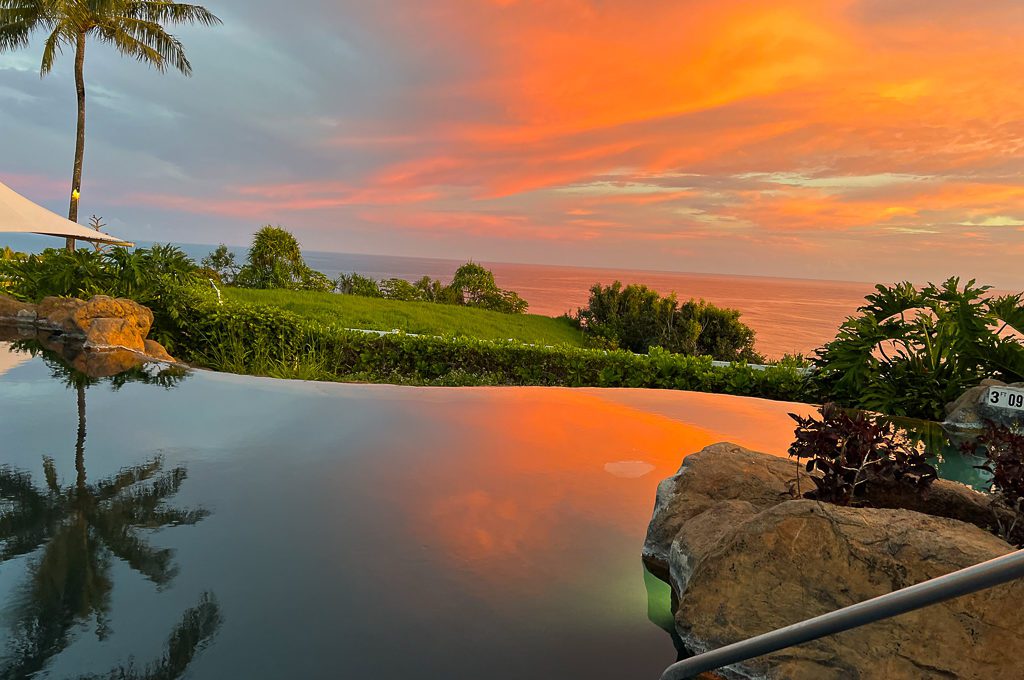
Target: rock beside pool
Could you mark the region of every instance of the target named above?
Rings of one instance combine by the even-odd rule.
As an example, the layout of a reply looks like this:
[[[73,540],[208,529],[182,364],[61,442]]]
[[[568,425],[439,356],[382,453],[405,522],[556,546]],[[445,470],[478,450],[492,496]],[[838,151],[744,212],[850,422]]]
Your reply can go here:
[[[656,574],[663,555],[678,606],[675,626],[686,647],[696,653],[739,641],[1009,553],[1011,546],[974,524],[900,508],[845,508],[796,497],[796,463],[729,444],[719,444],[687,457],[678,474],[662,482],[643,557]],[[728,678],[813,679],[991,678],[1016,677],[1024,650],[1024,638],[1016,633],[1024,628],[1024,582],[1019,581],[752,660],[720,672]],[[972,491],[939,484],[940,509],[953,507],[960,492],[973,503]]]
[[[658,487],[654,512],[648,530],[643,550],[643,557],[649,569],[663,578],[667,575],[670,549],[682,526],[695,517],[710,510],[725,500],[739,500],[749,505],[752,511],[764,510],[786,500],[799,498],[796,481],[800,467],[795,461],[758,453],[730,443],[718,443],[710,446],[685,458],[677,474],[662,481]],[[811,482],[801,473],[806,489],[811,489]]]
[[[969,389],[955,401],[947,404],[945,408],[946,418],[942,425],[944,429],[953,434],[976,434],[982,431],[987,420],[1008,427],[1018,426],[1024,421],[1024,416],[1019,412],[1001,408],[994,408],[986,402],[985,396],[989,387],[1013,387],[1024,388],[1024,382],[1012,383],[1008,384],[995,379],[985,379],[977,386]]]
[[[19,301],[9,296],[0,294],[0,322],[12,323],[19,325],[31,325],[35,323],[38,316],[36,305]]]
[[[46,297],[37,305],[22,303],[5,296],[0,296],[0,323],[13,324],[20,326],[30,325],[39,330],[52,332],[47,342],[57,341],[74,346],[72,353],[75,357],[83,350],[87,353],[131,352],[137,354],[136,363],[152,360],[167,362],[176,362],[161,344],[146,337],[151,329],[154,318],[152,310],[129,299],[98,296],[85,300],[70,298]],[[88,365],[111,363],[112,367],[126,363],[127,356],[107,360],[81,358]]]

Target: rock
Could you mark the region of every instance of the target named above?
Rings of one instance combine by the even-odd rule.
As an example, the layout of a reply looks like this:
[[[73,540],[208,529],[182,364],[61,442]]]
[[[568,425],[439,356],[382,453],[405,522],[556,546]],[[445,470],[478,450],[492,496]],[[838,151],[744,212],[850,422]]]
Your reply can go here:
[[[88,333],[92,324],[98,319],[120,319],[125,321],[127,325],[124,332],[128,332],[128,326],[139,336],[140,340],[146,337],[151,329],[154,317],[150,309],[131,300],[123,298],[113,298],[106,296],[95,296],[88,301],[75,312],[74,318],[78,326],[83,332]]]
[[[34,324],[38,315],[36,305],[19,301],[11,297],[0,294],[0,323],[7,322],[12,322],[19,325],[26,324]]]
[[[146,339],[144,342],[144,353],[147,357],[161,361],[171,363],[179,363],[166,350],[162,345],[154,340]]]
[[[691,570],[676,616],[677,629],[686,646],[696,652],[724,646],[1012,552],[1008,544],[972,525],[904,510],[845,508],[806,500],[787,501],[754,515],[722,536]],[[1019,581],[757,658],[725,672],[730,677],[800,680],[962,678],[1018,677],[1024,643],[1024,582]]]
[[[697,653],[739,641],[1011,552],[1011,546],[975,525],[900,508],[846,508],[797,498],[795,462],[720,443],[686,458],[678,474],[662,482],[643,555],[656,574],[663,554],[676,602],[676,629],[687,648]],[[786,650],[719,671],[727,678],[809,679],[970,678],[1017,677],[1024,641],[1015,631],[1024,629],[1024,582],[1020,581]],[[980,520],[993,517],[985,496],[960,485],[939,480],[928,496],[910,501],[917,508]],[[899,499],[895,489],[879,487],[871,502],[896,504]],[[812,487],[801,479],[802,490]]]
[[[955,401],[945,405],[946,418],[942,425],[943,429],[952,434],[974,434],[982,431],[986,420],[990,420],[999,425],[1010,427],[1024,425],[1024,417],[1021,413],[1002,408],[992,408],[985,399],[989,386],[1006,386],[1024,388],[1024,382],[1007,384],[995,379],[985,379],[977,386],[969,389]]]
[[[740,499],[760,510],[797,497],[796,478],[799,467],[794,460],[761,454],[730,443],[718,443],[686,457],[676,475],[659,483],[654,511],[643,549],[644,561],[652,572],[664,578],[668,573],[668,560],[670,548],[682,525],[693,517],[705,512],[723,500]],[[803,491],[812,488],[811,482],[802,473]]]
[[[91,318],[86,334],[85,347],[89,349],[122,348],[132,350],[141,354],[145,354],[145,341],[139,334],[138,328],[132,320],[120,318]]]
[[[42,328],[56,330],[74,337],[84,338],[85,332],[79,327],[75,317],[78,310],[85,305],[85,301],[72,298],[46,297],[39,304],[37,309],[38,315],[37,325]]]

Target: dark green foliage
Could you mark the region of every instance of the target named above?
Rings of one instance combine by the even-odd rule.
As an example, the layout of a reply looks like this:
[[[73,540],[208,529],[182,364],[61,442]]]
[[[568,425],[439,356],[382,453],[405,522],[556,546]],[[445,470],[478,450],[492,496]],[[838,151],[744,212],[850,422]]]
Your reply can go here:
[[[336,283],[336,290],[340,293],[402,301],[416,301],[469,306],[512,314],[526,313],[528,304],[514,292],[498,288],[495,283],[493,273],[480,265],[471,262],[461,266],[456,272],[452,283],[446,286],[439,281],[426,276],[412,284],[404,279],[392,278],[380,281],[354,273],[340,276]]]
[[[216,249],[207,256],[202,259],[201,264],[202,267],[216,274],[216,277],[219,281],[229,285],[233,283],[241,267],[237,264],[235,253],[231,252],[225,244],[220,244]]]
[[[457,268],[450,287],[462,304],[473,307],[478,307],[506,313],[524,313],[529,305],[514,292],[497,288],[492,271],[476,263],[469,262]]]
[[[914,442],[905,432],[888,421],[860,412],[852,415],[835,404],[827,403],[820,408],[821,420],[789,414],[797,423],[794,442],[789,449],[789,455],[800,461],[807,458],[806,468],[816,488],[804,493],[805,497],[840,505],[861,504],[870,484],[880,481],[902,485],[910,492],[923,492],[937,477],[937,470],[928,463],[923,444]]]
[[[381,335],[344,330],[316,323],[275,308],[227,302],[220,306],[211,292],[200,287],[179,287],[160,299],[164,307],[157,314],[161,341],[179,358],[217,369],[235,372],[316,379],[423,384],[479,384],[638,387],[694,390],[798,401],[803,395],[804,379],[793,367],[772,367],[762,372],[740,363],[726,368],[712,367],[710,358],[684,356],[657,349],[647,355],[561,346],[547,347],[510,342],[395,334]]]
[[[242,287],[261,289],[281,289],[331,291],[335,286],[327,276],[308,267],[302,257],[300,245],[293,235],[283,228],[268,225],[263,227],[255,234],[246,263],[236,276],[235,283]]]
[[[710,356],[718,360],[764,362],[763,358],[754,351],[755,332],[740,321],[740,313],[736,310],[720,308],[703,301],[690,300],[680,305],[674,293],[664,297],[646,286],[635,284],[624,286],[618,280],[608,286],[596,285],[591,286],[588,307],[578,310],[576,321],[596,346],[620,348],[643,354],[651,347],[660,347],[675,353]]]
[[[979,447],[986,459],[985,463],[979,467],[992,475],[992,490],[1004,506],[1010,510],[1012,519],[1007,521],[997,518],[996,534],[1018,547],[1024,548],[1024,434],[1012,430],[1006,427],[987,422],[984,431],[973,444],[967,444],[964,448],[966,453],[978,453]]]
[[[335,283],[335,290],[342,294],[376,298],[383,297],[378,282],[371,278],[355,273],[350,274],[340,274]]]
[[[144,304],[158,293],[162,286],[169,283],[187,284],[196,281],[196,266],[181,250],[174,246],[158,244],[149,249],[141,248],[130,251],[124,248],[114,248],[104,252],[85,250],[69,251],[62,249],[49,249],[38,255],[31,255],[23,259],[0,260],[0,280],[7,281],[5,293],[20,299],[34,302],[48,296],[78,297],[85,298],[100,294],[134,299]]]
[[[930,284],[920,289],[906,282],[890,287],[879,285],[856,316],[846,319],[835,340],[817,351],[815,382],[817,394],[845,405],[897,415],[941,420],[945,404],[955,400],[968,388],[991,376],[1009,382],[1024,380],[1024,346],[1018,339],[999,335],[1008,327],[1024,333],[1024,309],[1020,295],[996,297],[988,295],[989,287],[977,287],[973,279],[961,287],[959,279],[950,278],[940,286]]]

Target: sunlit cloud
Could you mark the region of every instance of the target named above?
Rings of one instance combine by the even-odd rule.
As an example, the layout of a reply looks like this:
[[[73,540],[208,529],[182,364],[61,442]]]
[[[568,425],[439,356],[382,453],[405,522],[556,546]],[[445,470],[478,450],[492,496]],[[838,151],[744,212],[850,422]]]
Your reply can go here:
[[[193,80],[162,78],[100,51],[90,65],[97,108],[91,123],[85,195],[101,212],[191,241],[244,241],[259,221],[280,221],[316,248],[660,269],[690,268],[747,273],[889,279],[906,275],[986,274],[1002,285],[1024,285],[1015,237],[1024,223],[1024,93],[1013,85],[1024,68],[1024,4],[1011,0],[969,4],[954,0],[781,0],[777,2],[670,0],[529,0],[493,2],[365,3],[348,0],[309,0],[304,33],[271,2],[254,0],[219,33],[186,32],[197,74]],[[62,181],[69,168],[73,90],[67,69],[39,81],[36,48],[0,59],[0,125],[11,132],[0,160],[0,172]],[[900,251],[928,249],[929,257],[901,263]],[[222,59],[234,45],[245,59]],[[701,253],[699,260],[680,261],[681,253]]]

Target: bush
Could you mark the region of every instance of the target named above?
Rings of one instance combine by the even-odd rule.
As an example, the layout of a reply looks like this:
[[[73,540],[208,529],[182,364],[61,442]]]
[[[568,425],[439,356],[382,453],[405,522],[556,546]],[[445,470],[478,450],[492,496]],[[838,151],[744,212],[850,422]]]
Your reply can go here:
[[[790,367],[772,367],[762,372],[740,363],[726,368],[713,368],[710,357],[688,357],[656,349],[648,355],[566,347],[545,347],[516,343],[397,334],[379,335],[325,326],[275,308],[232,303],[218,304],[211,291],[198,287],[175,287],[162,298],[156,315],[160,341],[178,357],[220,370],[287,377],[415,384],[483,384],[668,388],[722,393],[797,401],[803,394],[804,380],[797,370]]]
[[[788,454],[798,460],[807,459],[806,468],[816,488],[805,493],[804,497],[840,505],[861,504],[871,484],[881,480],[902,485],[910,492],[923,492],[937,477],[937,470],[927,462],[924,446],[921,442],[914,443],[904,430],[898,429],[891,423],[860,412],[852,415],[830,402],[820,408],[821,420],[789,414],[797,423],[794,441]]]
[[[283,228],[268,225],[261,228],[255,235],[248,254],[246,265],[242,267],[235,279],[236,285],[248,288],[332,291],[335,285],[327,276],[308,267],[303,259],[299,243],[292,234]]]
[[[964,447],[967,453],[975,453],[980,446],[987,461],[979,467],[992,475],[992,491],[1003,505],[1010,510],[1012,519],[1006,521],[997,517],[996,533],[1005,540],[1019,547],[1024,547],[1024,434],[1013,431],[1006,427],[987,422],[983,433],[975,442]]]
[[[941,287],[930,284],[920,289],[907,282],[891,287],[879,285],[856,316],[846,319],[835,340],[818,350],[814,363],[816,392],[821,398],[834,400],[845,405],[902,416],[942,420],[945,405],[988,376],[1009,382],[1024,380],[1024,346],[1019,340],[1001,333],[1008,327],[1024,333],[1024,310],[1020,295],[996,297],[988,296],[989,287],[978,287],[972,279],[961,288],[959,279],[950,278]]]
[[[341,274],[335,282],[335,288],[339,293],[367,297],[373,297],[377,298],[382,297],[382,293],[378,284],[374,279],[355,273],[347,275]]]
[[[219,281],[228,285],[232,284],[237,276],[240,268],[236,261],[235,253],[231,252],[225,244],[220,244],[216,249],[207,256],[202,259],[201,263],[202,267],[215,274],[215,278]]]
[[[650,347],[660,347],[673,352],[694,355],[707,355],[719,360],[764,362],[764,358],[754,351],[754,331],[739,321],[740,313],[736,310],[720,308],[706,302],[693,300],[680,304],[674,294],[664,297],[644,285],[633,284],[626,286],[616,280],[609,286],[593,284],[587,308],[579,309],[575,320],[595,346],[624,348],[637,353],[646,353]]]

